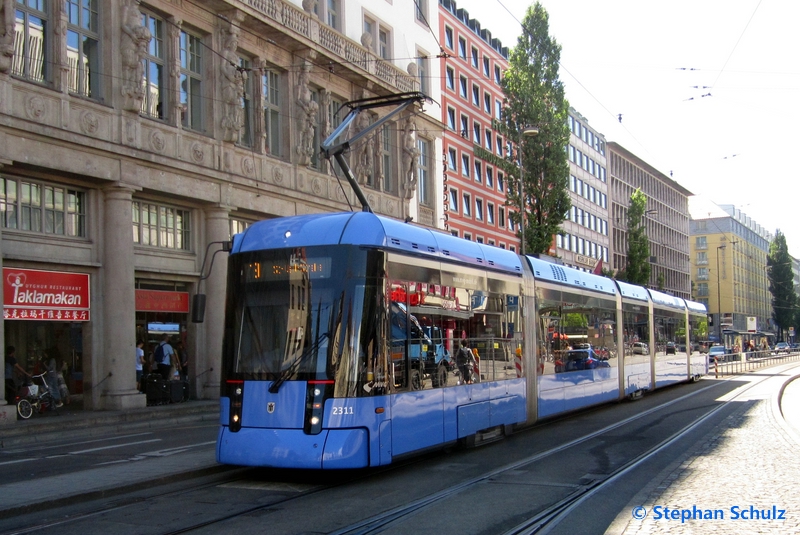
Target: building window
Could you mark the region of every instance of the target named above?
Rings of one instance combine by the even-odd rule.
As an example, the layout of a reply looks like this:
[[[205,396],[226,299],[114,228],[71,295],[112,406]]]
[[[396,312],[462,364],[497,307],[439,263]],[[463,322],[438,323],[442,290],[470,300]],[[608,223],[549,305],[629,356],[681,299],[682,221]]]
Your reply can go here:
[[[483,58],[483,74],[488,78],[490,75],[490,65],[489,58],[485,56]]]
[[[455,131],[456,127],[455,122],[455,110],[452,108],[448,107],[447,110],[447,125],[450,129]]]
[[[495,208],[493,203],[487,203],[487,209],[486,213],[487,219],[487,223],[494,226],[495,220],[494,216],[495,212]]]
[[[491,109],[491,96],[488,92],[484,92],[484,111],[487,115],[491,115],[492,110]]]
[[[450,49],[453,50],[453,29],[449,27],[445,27],[445,46]]]
[[[420,85],[420,90],[427,95],[429,93],[428,68],[428,53],[417,49],[417,56],[416,60]]]
[[[481,128],[480,124],[476,121],[473,121],[473,139],[474,143],[480,145],[481,141]]]
[[[281,157],[281,121],[280,117],[281,95],[279,84],[280,78],[278,73],[268,69],[262,70],[262,106],[264,117],[264,127],[266,135],[266,147],[271,155]]]
[[[68,83],[70,92],[94,99],[100,99],[100,64],[98,24],[98,11],[97,0],[67,0],[66,8],[68,17],[67,36]]]
[[[457,162],[457,154],[455,148],[448,148],[448,166],[449,170],[456,171],[457,169],[456,160]]]
[[[202,46],[200,38],[181,30],[180,35],[180,87],[181,123],[184,127],[197,131],[202,131],[203,127],[202,76]]]
[[[471,60],[470,60],[473,67],[477,69],[478,68],[479,60],[478,49],[475,47],[471,47]]]
[[[478,86],[474,84],[472,86],[472,104],[478,107],[480,106],[480,91]]]
[[[502,114],[502,102],[499,100],[495,100],[495,119],[500,120],[501,120]]]
[[[471,195],[465,192],[462,197],[463,213],[464,217],[471,217]]]
[[[13,75],[23,77],[31,81],[41,83],[45,82],[50,70],[48,67],[51,61],[49,50],[49,30],[46,9],[44,0],[17,0],[13,4],[16,13],[15,24],[14,55],[11,71]],[[11,9],[7,2],[6,10]]]
[[[474,163],[475,173],[475,181],[479,183],[483,182],[482,181],[482,166],[481,162],[476,160]]]
[[[340,0],[318,0],[314,3],[313,12],[319,20],[325,21],[328,25],[337,30],[341,31],[340,22],[340,6],[339,4]]]
[[[427,0],[415,0],[416,8],[415,12],[416,16],[416,19],[424,24],[427,24],[427,19],[428,5]]]
[[[491,131],[488,129],[486,130],[485,131],[485,148],[490,151],[492,150],[492,135]]]
[[[460,81],[459,90],[459,96],[466,99],[467,97],[467,81],[466,77],[462,76],[460,76],[459,83]]]
[[[466,60],[466,42],[464,38],[463,37],[459,37],[459,47],[458,54],[459,52],[459,57]]]
[[[504,177],[503,173],[498,171],[497,175],[498,191],[503,192],[504,190]]]
[[[463,114],[460,117],[460,134],[463,138],[467,139],[469,138],[468,127],[468,116]]]
[[[455,75],[453,69],[449,67],[446,67],[446,87],[451,90],[455,90],[454,79]]]
[[[143,25],[149,29],[151,37],[147,52],[143,58],[144,70],[143,83],[145,90],[142,105],[142,113],[150,117],[161,119],[165,119],[166,106],[164,100],[166,96],[164,73],[165,69],[164,21],[150,14],[142,13]]]
[[[471,233],[467,233],[465,232],[463,236],[464,239],[470,241],[471,241],[472,237]]]
[[[240,219],[234,218],[229,219],[230,227],[230,236],[244,232],[252,223],[252,222]]]
[[[449,188],[450,198],[449,207],[452,212],[457,213],[459,212],[459,199],[458,190],[451,187]]]
[[[492,168],[487,166],[486,171],[486,187],[494,189],[493,170]]]
[[[465,154],[462,154],[462,176],[469,178],[470,176],[470,159],[469,155]]]
[[[476,199],[475,204],[475,219],[481,221],[483,221],[483,201],[480,199]]]
[[[428,206],[432,204],[432,196],[431,192],[433,187],[430,180],[431,175],[430,162],[430,141],[423,139],[417,139],[417,147],[419,151],[418,172],[418,177],[419,199],[420,204]]]
[[[501,79],[501,74],[500,67],[496,65],[494,69],[495,82],[500,85]]]
[[[500,206],[498,208],[498,215],[497,220],[498,224],[501,228],[504,226],[506,219],[506,211],[504,207]]]
[[[48,184],[5,178],[0,178],[0,209],[2,213],[1,222],[4,228],[75,237],[86,237],[86,213],[87,201],[85,192]]]
[[[171,249],[190,250],[190,211],[173,207],[138,201],[133,201],[132,206],[133,228],[133,240],[135,244]]]
[[[705,236],[697,236],[695,240],[696,241],[695,246],[696,249],[706,249],[708,248],[707,241],[707,237]]]

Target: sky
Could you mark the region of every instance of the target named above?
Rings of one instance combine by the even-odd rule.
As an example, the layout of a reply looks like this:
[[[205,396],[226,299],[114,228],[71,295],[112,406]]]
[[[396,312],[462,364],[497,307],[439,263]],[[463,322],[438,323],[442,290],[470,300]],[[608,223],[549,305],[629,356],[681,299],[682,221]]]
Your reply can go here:
[[[570,104],[608,141],[615,141],[696,195],[719,204],[732,204],[773,234],[779,229],[786,237],[790,254],[800,259],[800,166],[796,165],[800,151],[800,31],[796,28],[800,15],[800,3],[796,0],[675,0],[666,3],[648,0],[539,0],[549,15],[550,35],[562,46],[560,75]],[[465,9],[509,49],[516,45],[527,7],[534,3],[526,0],[457,0],[457,7]]]

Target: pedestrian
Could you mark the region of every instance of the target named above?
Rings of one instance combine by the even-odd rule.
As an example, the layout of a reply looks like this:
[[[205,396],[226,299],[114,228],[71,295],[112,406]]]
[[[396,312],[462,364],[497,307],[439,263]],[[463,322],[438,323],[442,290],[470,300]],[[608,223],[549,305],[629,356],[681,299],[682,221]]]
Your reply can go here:
[[[30,379],[32,378],[31,374],[26,371],[16,360],[15,346],[8,346],[6,350],[5,361],[5,374],[6,398],[7,402],[11,403],[18,389],[23,383],[23,377]]]
[[[469,349],[467,339],[465,338],[460,341],[460,347],[456,356],[456,363],[462,378],[462,384],[469,384],[471,383],[472,353]]]
[[[45,369],[45,377],[48,390],[49,389],[52,396],[55,401],[56,408],[61,408],[63,404],[57,378],[59,374],[55,358],[52,357],[48,358],[46,354],[43,359],[43,366]]]
[[[178,357],[180,377],[182,381],[188,380],[188,352],[182,342],[179,342],[176,346],[176,352]]]
[[[136,357],[136,387],[138,391],[142,391],[141,385],[141,381],[143,374],[145,357],[143,347],[145,342],[140,339],[136,341],[136,351],[135,349]]]
[[[171,378],[170,373],[173,362],[174,351],[172,347],[169,343],[169,335],[165,333],[162,340],[155,350],[154,355],[154,359],[159,372],[164,380],[170,380]]]

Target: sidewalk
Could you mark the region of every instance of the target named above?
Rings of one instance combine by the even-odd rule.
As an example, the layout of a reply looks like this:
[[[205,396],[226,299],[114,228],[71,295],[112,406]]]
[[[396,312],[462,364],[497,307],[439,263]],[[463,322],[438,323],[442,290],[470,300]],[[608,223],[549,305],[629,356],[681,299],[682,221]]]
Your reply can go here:
[[[605,534],[626,535],[688,535],[728,533],[761,535],[770,534],[800,533],[800,496],[796,491],[800,470],[796,452],[800,444],[800,376],[786,377],[779,396],[769,399],[755,397],[740,403],[740,407],[710,434],[705,442],[696,444],[684,457],[655,477],[619,515]],[[676,512],[677,517],[667,518],[664,512],[665,506]]]
[[[54,411],[33,415],[29,420],[18,420],[11,424],[0,427],[0,449],[51,441],[55,438],[62,440],[68,437],[101,436],[117,430],[145,429],[195,421],[219,421],[219,401],[195,400],[180,403],[146,407],[124,411],[83,411],[82,396],[72,396],[72,402]]]
[[[178,455],[155,456],[137,464],[114,464],[87,470],[36,479],[34,485],[29,481],[0,485],[0,518],[7,518],[38,509],[63,506],[82,501],[219,472],[230,468],[216,463],[213,447],[200,451],[185,451]],[[22,447],[26,445],[106,436],[113,432],[160,428],[195,422],[219,422],[219,402],[202,400],[123,411],[83,411],[78,399],[54,412],[34,416],[30,419],[0,428],[0,450]]]

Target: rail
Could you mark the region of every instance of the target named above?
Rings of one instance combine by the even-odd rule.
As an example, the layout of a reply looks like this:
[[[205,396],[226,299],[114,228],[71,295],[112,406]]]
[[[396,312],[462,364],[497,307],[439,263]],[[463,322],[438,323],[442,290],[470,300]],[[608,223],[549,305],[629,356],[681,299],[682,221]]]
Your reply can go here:
[[[715,359],[715,362],[709,362],[709,374],[714,373],[717,377],[724,376],[737,375],[780,363],[800,360],[800,352],[795,351],[788,353],[777,353],[771,350],[762,351],[744,352],[723,355]]]

